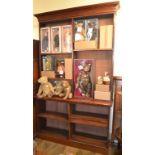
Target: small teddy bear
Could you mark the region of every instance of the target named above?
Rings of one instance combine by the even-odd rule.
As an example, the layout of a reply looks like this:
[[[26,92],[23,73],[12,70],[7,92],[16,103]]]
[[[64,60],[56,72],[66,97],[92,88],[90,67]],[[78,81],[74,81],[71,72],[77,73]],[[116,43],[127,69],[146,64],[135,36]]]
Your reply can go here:
[[[43,76],[39,78],[38,81],[40,84],[39,89],[37,95],[37,96],[41,98],[44,97],[49,96],[47,97],[52,97],[54,93],[54,89],[53,85],[49,82],[48,81],[47,77],[45,76]]]
[[[71,86],[68,81],[63,81],[62,84],[64,89],[63,93],[64,91],[64,98],[62,99],[72,98],[73,94],[72,96],[71,87]]]
[[[70,85],[68,81],[57,81],[56,84],[55,88],[54,95],[61,97],[63,97],[63,99],[72,98],[71,86]]]

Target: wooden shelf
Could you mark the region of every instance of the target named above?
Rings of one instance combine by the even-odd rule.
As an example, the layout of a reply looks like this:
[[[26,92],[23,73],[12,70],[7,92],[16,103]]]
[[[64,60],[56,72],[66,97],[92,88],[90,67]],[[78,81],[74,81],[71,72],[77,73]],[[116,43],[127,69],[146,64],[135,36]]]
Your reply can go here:
[[[85,104],[98,106],[102,106],[111,107],[112,105],[112,101],[97,100],[93,99],[89,99],[75,98],[68,99],[64,100],[63,98],[57,97],[53,97],[49,98],[47,97],[41,98],[37,98],[39,97],[35,96],[36,99],[43,100],[49,100],[54,101],[67,102],[73,104]]]
[[[85,116],[72,114],[70,118],[70,122],[73,123],[82,124],[87,125],[85,124],[89,125],[101,127],[106,128],[108,128],[108,119],[98,118],[93,117],[89,116]]]
[[[38,117],[40,117],[44,118],[57,120],[62,121],[67,121],[67,114],[63,114],[58,112],[50,112],[49,111],[42,113],[38,114]]]
[[[86,116],[90,117],[88,116],[97,118],[108,119],[109,118],[109,114],[104,114],[89,112],[77,111],[73,111],[72,114],[75,115],[80,115],[88,117]]]
[[[41,55],[71,55],[72,53],[73,52],[67,53],[59,52],[61,53],[41,53]]]
[[[54,78],[47,79],[53,84],[54,80],[66,80],[70,83],[72,87],[72,91],[76,90],[75,89],[75,83],[78,77],[81,73],[81,70],[78,70],[76,76],[76,68],[75,59],[89,59],[95,62],[91,64],[91,68],[89,71],[89,78],[91,79],[89,83],[92,83],[91,91],[94,91],[94,87],[97,81],[97,77],[105,74],[107,71],[111,79],[111,83],[110,87],[111,95],[113,97],[113,56],[114,52],[113,44],[115,39],[113,34],[115,29],[112,31],[108,32],[107,36],[101,31],[101,26],[110,25],[115,26],[114,18],[117,11],[119,7],[119,2],[112,2],[108,3],[104,3],[87,6],[77,7],[43,13],[35,15],[39,22],[39,31],[43,28],[47,28],[48,30],[52,27],[60,26],[71,25],[72,30],[71,39],[72,50],[70,53],[66,53],[60,52],[54,53],[53,48],[50,48],[53,43],[48,43],[50,51],[49,53],[42,53],[41,49],[44,44],[42,36],[43,36],[42,31],[40,31],[41,35],[39,39],[41,47],[38,56],[39,62],[38,69],[41,76],[41,69],[45,68],[44,62],[42,57],[51,56],[57,59],[72,59],[72,64],[65,67],[65,72],[71,75],[76,79]],[[36,106],[36,112],[37,137],[53,141],[67,145],[74,145],[74,147],[80,147],[85,149],[89,148],[96,152],[101,149],[106,155],[107,148],[109,128],[109,121],[110,109],[112,105],[113,101],[112,97],[110,101],[93,99],[95,98],[74,97],[70,99],[64,99],[57,96],[40,98],[34,95],[34,99]],[[97,45],[97,49],[74,49],[74,47],[79,48],[85,48],[83,47],[92,48],[89,46],[75,46],[74,38],[76,22],[82,20],[89,29],[88,21],[93,21],[89,19],[97,19],[96,25],[98,25],[97,29],[98,33],[95,37],[91,38],[92,39],[97,37],[98,41]],[[102,34],[104,39],[109,40],[108,46],[100,46],[104,43],[100,37]],[[64,47],[65,30],[63,35],[59,36],[62,41],[61,43],[61,47]],[[53,58],[53,60],[52,67],[58,69]],[[85,86],[88,92],[90,89],[89,85]],[[48,37],[52,36],[49,30]],[[85,36],[87,32],[85,28]],[[77,94],[81,94],[80,90]],[[105,49],[99,49],[100,47]],[[59,129],[60,126],[63,129]],[[109,35],[110,39],[107,37]],[[71,67],[68,69],[67,67]]]
[[[38,133],[36,134],[40,137],[49,137],[47,136],[52,137],[54,137],[60,139],[58,138],[63,139],[67,139],[68,137],[68,131],[64,129],[60,129],[56,128],[47,127],[43,129],[40,129]]]
[[[114,49],[110,48],[106,48],[108,49],[75,49],[72,51],[77,52],[83,51],[81,52],[90,51],[94,52],[99,51],[112,51]]]
[[[48,78],[49,80],[53,80],[60,81],[61,80],[72,81],[72,79],[59,78]]]
[[[99,136],[95,136],[90,134],[80,133],[82,132],[77,132],[72,135],[72,139],[75,141],[86,143],[86,144],[96,146],[103,147],[108,146],[107,139],[107,137]]]

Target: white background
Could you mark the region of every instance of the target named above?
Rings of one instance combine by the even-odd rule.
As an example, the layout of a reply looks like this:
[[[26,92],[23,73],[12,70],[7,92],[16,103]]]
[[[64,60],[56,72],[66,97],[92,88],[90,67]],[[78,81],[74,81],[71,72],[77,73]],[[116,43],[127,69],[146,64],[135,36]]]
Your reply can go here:
[[[18,0],[10,1],[6,0],[1,2],[0,9],[0,18],[1,22],[0,27],[0,72],[1,70],[0,79],[1,83],[0,88],[0,143],[1,148],[0,154],[5,155],[15,154],[16,155],[31,155],[33,152],[33,100],[32,94],[33,90],[33,39],[33,18],[32,1],[22,1]],[[155,55],[154,57],[155,49],[155,29],[154,7],[153,0],[142,1],[138,0],[125,0],[121,2],[121,7],[124,19],[120,25],[121,27],[121,33],[119,38],[122,42],[121,48],[124,52],[122,56],[123,97],[123,155],[150,155],[155,154],[154,144],[155,134],[155,98],[154,100],[155,93],[154,89],[155,79],[155,63]]]

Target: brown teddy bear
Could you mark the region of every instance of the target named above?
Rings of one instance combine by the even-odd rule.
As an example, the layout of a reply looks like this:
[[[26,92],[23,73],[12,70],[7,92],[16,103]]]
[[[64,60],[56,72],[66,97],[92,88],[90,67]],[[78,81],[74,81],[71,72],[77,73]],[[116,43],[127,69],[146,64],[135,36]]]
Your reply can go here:
[[[73,96],[71,91],[71,87],[68,81],[63,81],[62,84],[64,89],[63,93],[64,91],[64,99],[71,98],[73,97],[71,96]]]
[[[54,95],[61,97],[63,97],[63,99],[72,98],[71,86],[70,85],[68,81],[57,81],[56,84],[55,88]]]
[[[49,82],[48,81],[47,77],[45,76],[43,76],[39,78],[38,81],[40,84],[39,89],[37,95],[37,96],[41,98],[44,97],[49,96],[47,97],[52,97],[54,93],[54,89],[53,85]]]

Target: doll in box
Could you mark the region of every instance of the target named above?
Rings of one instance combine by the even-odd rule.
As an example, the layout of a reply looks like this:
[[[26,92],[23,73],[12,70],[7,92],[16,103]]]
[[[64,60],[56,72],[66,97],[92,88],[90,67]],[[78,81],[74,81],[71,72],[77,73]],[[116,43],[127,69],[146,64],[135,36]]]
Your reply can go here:
[[[89,64],[83,63],[85,64],[81,64],[78,66],[80,71],[77,77],[76,89],[77,88],[78,88],[80,92],[81,95],[83,96],[90,97],[91,95],[92,84],[91,79],[89,73],[91,69],[91,64]]]

